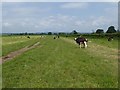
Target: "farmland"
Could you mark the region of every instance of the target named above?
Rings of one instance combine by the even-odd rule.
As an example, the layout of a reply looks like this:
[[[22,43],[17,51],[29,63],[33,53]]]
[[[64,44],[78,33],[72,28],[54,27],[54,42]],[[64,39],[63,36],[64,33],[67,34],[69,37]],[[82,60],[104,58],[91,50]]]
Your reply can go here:
[[[3,88],[56,88],[117,88],[118,86],[118,42],[116,39],[110,42],[108,42],[106,38],[90,38],[88,37],[89,42],[88,43],[88,48],[78,48],[78,46],[73,39],[75,38],[73,37],[61,37],[53,40],[53,36],[48,36],[41,38],[39,37],[41,36],[30,36],[31,38],[29,39],[24,36],[3,36],[2,39],[2,55],[0,56],[5,56],[11,52],[16,51],[27,46],[31,46],[35,44],[36,42],[40,42],[40,44],[35,48],[33,48],[8,61],[4,62],[2,65],[2,74],[3,83],[2,81]]]

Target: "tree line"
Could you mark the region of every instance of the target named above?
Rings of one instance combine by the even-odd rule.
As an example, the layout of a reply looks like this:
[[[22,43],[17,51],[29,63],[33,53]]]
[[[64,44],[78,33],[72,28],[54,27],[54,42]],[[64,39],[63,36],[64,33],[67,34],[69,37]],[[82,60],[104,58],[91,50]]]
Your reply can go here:
[[[115,27],[113,26],[108,27],[108,30],[105,32],[108,33],[115,33],[119,32],[119,30],[115,30]],[[104,32],[104,30],[102,29],[97,29],[96,32],[98,34],[103,34]]]
[[[72,30],[74,31],[68,33],[64,32],[57,32],[59,33],[50,32],[42,33],[44,32],[40,33],[26,33],[28,32],[22,33],[10,33],[6,35],[55,35],[68,36],[76,36],[82,34],[82,33],[75,31],[77,30]],[[85,35],[89,35],[87,34],[91,35],[95,34],[93,35],[98,34],[99,36],[105,34],[109,35],[114,34],[118,34],[119,36],[120,32],[119,34],[120,31],[119,30],[115,30],[115,27],[114,26],[110,26],[110,28],[109,26],[107,30],[105,33],[103,29],[98,29],[94,32],[90,33],[85,33]]]

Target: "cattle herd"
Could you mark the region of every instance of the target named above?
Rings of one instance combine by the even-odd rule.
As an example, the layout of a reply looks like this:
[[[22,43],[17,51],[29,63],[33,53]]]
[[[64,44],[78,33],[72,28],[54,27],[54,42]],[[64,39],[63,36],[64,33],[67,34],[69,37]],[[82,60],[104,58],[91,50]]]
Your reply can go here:
[[[87,48],[88,45],[87,44],[88,40],[85,38],[80,36],[76,38],[74,38],[74,39],[79,46],[79,48]],[[111,37],[110,35],[108,38],[108,41],[112,41],[113,39],[112,35]],[[54,36],[53,39],[56,39],[61,37],[58,35],[56,36]],[[30,39],[30,36],[28,36],[26,37]],[[39,36],[42,37],[44,36]],[[67,37],[67,36],[66,35],[66,37]]]

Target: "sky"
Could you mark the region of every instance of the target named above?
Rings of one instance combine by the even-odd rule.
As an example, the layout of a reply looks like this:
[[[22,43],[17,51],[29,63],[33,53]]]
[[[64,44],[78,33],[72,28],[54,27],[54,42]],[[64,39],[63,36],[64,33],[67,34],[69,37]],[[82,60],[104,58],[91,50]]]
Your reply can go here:
[[[115,26],[115,29],[118,29],[118,2],[8,2],[4,1],[3,3],[2,1],[2,20],[0,17],[0,23],[2,23],[2,32],[5,33],[22,33],[26,32],[30,33],[43,32],[71,32],[74,30],[81,33],[90,33],[94,31],[94,32],[98,29],[102,29],[106,32],[109,26]],[[1,7],[1,3],[0,5]]]

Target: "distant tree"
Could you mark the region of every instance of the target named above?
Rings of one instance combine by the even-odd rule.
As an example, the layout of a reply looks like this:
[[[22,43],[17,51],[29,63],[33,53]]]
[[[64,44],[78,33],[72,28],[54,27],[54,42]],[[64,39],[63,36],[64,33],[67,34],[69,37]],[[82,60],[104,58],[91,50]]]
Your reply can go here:
[[[59,33],[53,33],[53,35],[57,35]]]
[[[92,30],[92,34],[96,33],[94,32],[96,31]]]
[[[104,31],[103,29],[97,29],[96,32],[97,34],[101,34],[105,32]]]
[[[106,32],[107,33],[116,33],[117,32],[114,27],[115,26],[110,26]]]
[[[117,32],[119,33],[120,31],[118,28]]]
[[[24,33],[20,33],[20,35],[24,35]]]
[[[64,32],[59,32],[58,35],[66,35],[66,33]]]
[[[45,33],[44,32],[40,33],[40,35],[47,35],[49,33]]]
[[[48,32],[48,35],[52,35],[52,32]]]
[[[29,33],[25,32],[25,36],[26,35]]]
[[[78,34],[78,33],[75,29],[74,31],[73,29],[72,34]]]

